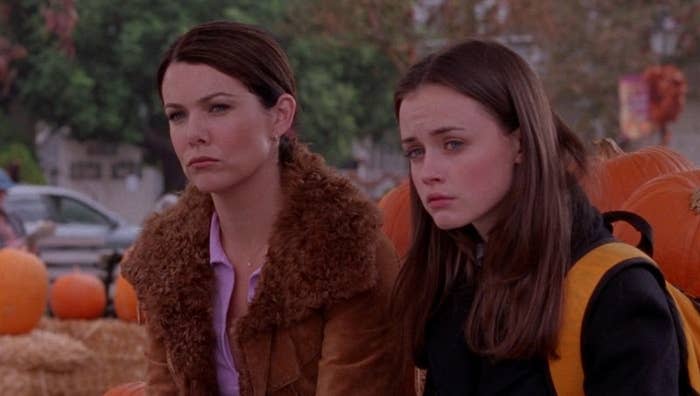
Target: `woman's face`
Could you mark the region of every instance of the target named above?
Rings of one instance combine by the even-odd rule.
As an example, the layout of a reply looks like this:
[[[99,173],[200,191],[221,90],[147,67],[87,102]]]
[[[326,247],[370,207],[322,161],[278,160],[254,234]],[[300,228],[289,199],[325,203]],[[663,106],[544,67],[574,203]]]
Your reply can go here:
[[[276,139],[287,130],[280,131],[277,108],[265,109],[256,95],[252,93],[239,81],[207,65],[177,62],[171,64],[164,75],[162,86],[162,94],[165,112],[169,122],[170,135],[173,146],[186,176],[201,192],[220,193],[244,184],[256,176],[267,174],[277,168],[277,150]]]
[[[411,177],[423,205],[438,227],[445,230],[457,228],[471,223],[485,239],[496,220],[496,208],[509,190],[512,183],[515,164],[521,161],[519,132],[510,133],[476,101],[449,88],[434,84],[426,84],[406,96],[400,106],[399,119],[402,147],[410,163]]]

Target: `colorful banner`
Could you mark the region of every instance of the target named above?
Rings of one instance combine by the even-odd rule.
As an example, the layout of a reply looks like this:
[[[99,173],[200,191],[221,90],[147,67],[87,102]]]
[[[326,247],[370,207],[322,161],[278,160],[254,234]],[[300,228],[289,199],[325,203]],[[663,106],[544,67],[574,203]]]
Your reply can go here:
[[[620,77],[618,85],[618,89],[620,109],[619,113],[620,123],[620,133],[625,140],[635,140],[648,135],[654,130],[649,116],[650,98],[649,87],[641,74],[631,74]]]

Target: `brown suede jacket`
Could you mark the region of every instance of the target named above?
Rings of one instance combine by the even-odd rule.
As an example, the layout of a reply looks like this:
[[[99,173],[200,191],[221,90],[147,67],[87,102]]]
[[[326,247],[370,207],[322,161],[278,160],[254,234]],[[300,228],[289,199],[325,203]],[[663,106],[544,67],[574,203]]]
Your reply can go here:
[[[387,240],[380,235],[377,209],[346,180],[329,169],[318,156],[300,145],[291,164],[283,165],[282,176],[283,206],[271,237],[267,260],[247,315],[229,323],[230,343],[238,371],[241,395],[388,395],[398,393],[403,371],[396,360],[396,339],[385,315],[389,293],[398,270],[398,262]],[[149,219],[128,260],[122,264],[122,274],[133,284],[146,315],[150,342],[147,394],[218,395],[214,357],[215,342],[212,322],[213,318],[214,273],[209,261],[208,246],[209,228],[213,207],[210,197],[190,185],[176,205],[164,213]]]

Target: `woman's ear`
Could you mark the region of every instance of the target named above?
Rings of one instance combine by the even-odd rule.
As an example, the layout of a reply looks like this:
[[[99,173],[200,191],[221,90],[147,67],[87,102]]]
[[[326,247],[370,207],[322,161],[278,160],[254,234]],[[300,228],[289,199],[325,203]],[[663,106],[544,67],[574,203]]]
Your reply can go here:
[[[273,113],[273,137],[278,139],[289,130],[292,126],[296,112],[296,108],[297,106],[296,101],[292,95],[285,93],[279,97],[275,106],[271,109]]]
[[[523,158],[522,145],[521,146],[522,136],[519,128],[514,131],[510,135],[513,146],[514,154],[514,164],[518,164],[522,163]]]

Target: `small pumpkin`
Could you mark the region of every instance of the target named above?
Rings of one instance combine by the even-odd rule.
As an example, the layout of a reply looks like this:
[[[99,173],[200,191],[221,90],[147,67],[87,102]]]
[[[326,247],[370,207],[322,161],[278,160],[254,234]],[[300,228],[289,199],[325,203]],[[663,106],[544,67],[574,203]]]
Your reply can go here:
[[[106,293],[104,284],[100,279],[93,275],[78,271],[74,271],[73,273],[62,275],[56,278],[51,288],[50,293],[49,303],[51,310],[55,316],[61,319],[95,319],[102,316],[106,307]]]
[[[117,317],[126,321],[135,322],[139,320],[137,298],[136,293],[133,287],[123,276],[119,275],[116,280],[115,284],[114,305]]]
[[[145,382],[134,382],[130,383],[127,383],[116,386],[108,390],[103,396],[142,396],[146,394],[145,392],[146,386]]]
[[[45,311],[48,291],[48,276],[46,268],[42,261],[36,256],[28,252],[12,248],[0,249],[0,335],[11,334],[11,335],[27,333],[36,327]]]
[[[410,187],[408,179],[386,193],[379,202],[378,206],[382,212],[383,220],[382,229],[394,245],[399,257],[404,257],[410,247],[412,235],[410,199]]]
[[[623,210],[633,212],[645,218],[652,226],[654,243],[654,258],[669,281],[689,294],[700,298],[700,169],[660,176],[646,183],[632,194],[622,207]],[[639,234],[627,224],[616,223],[614,233],[619,239],[634,245],[639,241]]]
[[[581,183],[591,202],[601,212],[620,209],[622,205],[633,192],[644,183],[660,175],[694,169],[694,164],[689,160],[677,152],[663,146],[654,146],[646,147],[634,152],[626,153],[619,149],[612,140],[607,139],[600,143],[606,146],[614,145],[616,147],[598,147],[599,156],[593,162],[588,174]]]

